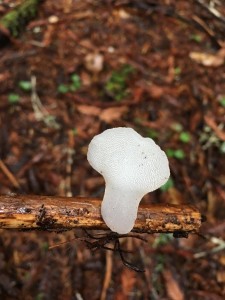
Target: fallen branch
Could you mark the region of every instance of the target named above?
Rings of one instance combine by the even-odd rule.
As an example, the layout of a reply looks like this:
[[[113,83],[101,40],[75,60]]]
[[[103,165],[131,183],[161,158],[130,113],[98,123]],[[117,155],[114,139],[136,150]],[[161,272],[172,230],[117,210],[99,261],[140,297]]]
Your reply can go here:
[[[0,196],[0,228],[9,229],[33,229],[62,231],[74,228],[97,229],[106,230],[108,229],[101,217],[100,211],[101,201],[100,199],[80,197],[74,197],[70,198],[62,197],[38,196],[24,195],[14,195],[8,195]],[[182,205],[178,206],[165,204],[140,205],[136,222],[133,231],[147,233],[162,232],[167,233],[171,232],[178,233],[198,232],[202,221],[202,217],[198,209],[187,205]]]

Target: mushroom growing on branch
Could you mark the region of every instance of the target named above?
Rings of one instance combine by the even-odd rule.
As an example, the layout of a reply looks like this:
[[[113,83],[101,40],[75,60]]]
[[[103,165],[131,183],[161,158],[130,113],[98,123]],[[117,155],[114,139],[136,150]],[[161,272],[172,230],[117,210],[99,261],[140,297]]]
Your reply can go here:
[[[92,167],[104,177],[106,184],[105,192],[101,208],[101,213],[104,221],[111,230],[120,234],[125,234],[131,231],[137,217],[138,205],[145,194],[155,190],[166,183],[170,175],[168,160],[166,155],[152,139],[148,138],[144,138],[131,128],[119,127],[117,128],[109,129],[94,137],[90,143],[88,149],[87,158]]]

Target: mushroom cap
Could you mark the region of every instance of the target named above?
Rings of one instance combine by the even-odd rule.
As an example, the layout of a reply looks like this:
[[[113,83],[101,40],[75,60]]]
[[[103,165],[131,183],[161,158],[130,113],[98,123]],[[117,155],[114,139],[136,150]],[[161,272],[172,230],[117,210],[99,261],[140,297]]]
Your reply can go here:
[[[92,167],[98,172],[103,175],[107,185],[108,184],[122,190],[132,190],[141,197],[147,193],[153,191],[163,185],[168,180],[170,173],[167,156],[153,140],[149,138],[144,138],[131,128],[121,127],[106,130],[102,133],[94,137],[91,142],[88,149],[87,158]]]

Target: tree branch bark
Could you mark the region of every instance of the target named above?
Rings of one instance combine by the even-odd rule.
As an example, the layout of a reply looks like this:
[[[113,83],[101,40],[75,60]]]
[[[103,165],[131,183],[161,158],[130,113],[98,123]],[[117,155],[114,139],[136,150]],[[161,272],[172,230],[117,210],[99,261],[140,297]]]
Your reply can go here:
[[[0,196],[0,228],[9,229],[17,229],[28,230],[32,229],[60,231],[75,228],[95,229],[106,230],[108,229],[101,217],[100,208],[101,204],[101,200],[96,198],[74,197],[70,198],[53,196],[14,195]],[[145,233],[154,233],[158,232],[167,233],[171,232],[175,233],[180,232],[198,232],[203,218],[197,208],[187,205],[175,206],[177,205],[160,204],[156,205],[152,204],[147,205],[140,205],[136,222],[133,231]]]

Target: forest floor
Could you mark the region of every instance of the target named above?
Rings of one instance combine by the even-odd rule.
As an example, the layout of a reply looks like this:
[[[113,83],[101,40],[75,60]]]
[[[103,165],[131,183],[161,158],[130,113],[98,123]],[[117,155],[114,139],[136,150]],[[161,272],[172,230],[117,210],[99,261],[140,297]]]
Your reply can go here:
[[[12,232],[1,230],[0,243],[0,299],[55,299],[118,299],[168,299],[177,300],[188,299],[221,300],[225,298],[225,145],[225,10],[222,1],[210,1],[216,5],[212,8],[207,1],[127,1],[83,1],[60,0],[56,1],[43,1],[36,16],[16,38],[0,48],[0,194],[16,193],[25,194],[70,196],[75,195],[102,197],[104,190],[104,179],[91,168],[86,159],[87,147],[93,136],[108,128],[121,126],[132,127],[144,136],[152,137],[168,154],[171,170],[171,177],[167,185],[145,197],[144,201],[177,204],[187,203],[195,205],[208,220],[202,225],[200,235],[192,234],[186,239],[175,239],[169,234],[146,235],[147,243],[137,239],[127,238],[122,241],[123,247],[133,252],[126,257],[135,265],[145,269],[145,273],[138,273],[124,266],[118,253],[104,250],[91,251],[84,242],[74,239],[87,235],[81,230],[60,233],[46,232]],[[10,5],[16,1],[4,1],[0,2],[0,18],[11,9]]]

